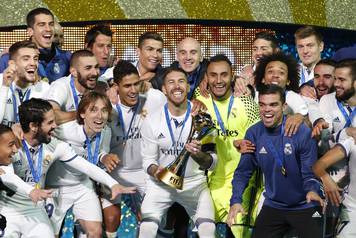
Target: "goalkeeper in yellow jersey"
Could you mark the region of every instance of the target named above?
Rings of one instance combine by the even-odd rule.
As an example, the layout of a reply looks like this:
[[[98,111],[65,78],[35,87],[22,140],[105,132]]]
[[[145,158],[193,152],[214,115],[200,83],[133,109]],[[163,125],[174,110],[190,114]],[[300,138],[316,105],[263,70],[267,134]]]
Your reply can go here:
[[[229,203],[232,192],[232,181],[234,172],[240,160],[240,154],[234,146],[234,140],[238,140],[243,139],[248,128],[259,120],[259,112],[258,107],[251,97],[234,97],[232,91],[231,85],[232,77],[232,68],[230,60],[224,55],[216,55],[209,60],[207,71],[207,80],[210,93],[210,97],[206,98],[198,95],[197,99],[204,103],[213,119],[215,124],[218,129],[218,134],[215,141],[216,145],[218,160],[217,165],[214,171],[209,173],[208,180],[208,185],[210,189],[214,204],[216,222],[221,222],[225,223],[229,212]],[[257,202],[262,191],[262,178],[260,173],[256,172],[251,179],[248,187],[245,192],[243,201],[246,201],[243,207],[249,214],[242,216],[240,213],[235,220],[235,225],[230,229],[235,237],[250,237],[251,231],[251,227],[253,226],[257,211]]]

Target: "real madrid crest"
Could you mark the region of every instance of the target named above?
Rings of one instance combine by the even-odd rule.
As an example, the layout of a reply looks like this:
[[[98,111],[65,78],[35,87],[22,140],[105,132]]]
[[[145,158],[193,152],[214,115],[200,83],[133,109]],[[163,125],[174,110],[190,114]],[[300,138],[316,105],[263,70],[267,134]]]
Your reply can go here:
[[[47,166],[51,163],[49,162],[53,159],[49,156],[51,155],[47,155],[44,160],[43,163],[46,167]]]
[[[148,113],[147,109],[143,108],[140,115],[141,115],[141,118],[145,118],[146,117]]]
[[[290,143],[286,143],[284,147],[284,154],[287,155],[291,155],[293,151],[292,145]]]

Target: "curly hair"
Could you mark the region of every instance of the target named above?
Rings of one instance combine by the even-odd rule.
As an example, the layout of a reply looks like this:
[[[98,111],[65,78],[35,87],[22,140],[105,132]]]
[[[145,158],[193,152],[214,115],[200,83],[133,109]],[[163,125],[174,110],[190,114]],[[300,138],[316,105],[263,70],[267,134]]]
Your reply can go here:
[[[266,67],[270,62],[277,61],[284,63],[287,66],[288,70],[288,76],[289,84],[286,85],[286,90],[291,90],[297,92],[299,91],[299,67],[296,60],[290,55],[287,55],[282,52],[279,52],[266,56],[263,57],[258,64],[254,73],[256,85],[257,90],[259,90],[264,83],[262,82],[265,75],[265,71]]]

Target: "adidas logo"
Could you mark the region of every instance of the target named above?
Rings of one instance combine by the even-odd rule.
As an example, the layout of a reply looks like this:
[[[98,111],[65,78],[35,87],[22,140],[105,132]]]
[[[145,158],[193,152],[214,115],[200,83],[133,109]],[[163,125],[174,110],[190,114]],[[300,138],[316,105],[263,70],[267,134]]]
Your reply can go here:
[[[267,152],[265,148],[263,147],[262,147],[259,152],[259,154],[267,154]]]
[[[162,134],[164,133],[160,133],[158,137],[158,139],[162,139],[166,137]]]
[[[7,103],[8,104],[12,104],[12,102],[11,98],[8,98]]]
[[[73,103],[69,109],[69,111],[74,110],[75,110],[75,105],[74,107]]]
[[[312,216],[312,218],[321,218],[322,217],[318,211],[316,211]]]
[[[337,117],[333,119],[333,122],[340,122],[340,121],[339,117]]]

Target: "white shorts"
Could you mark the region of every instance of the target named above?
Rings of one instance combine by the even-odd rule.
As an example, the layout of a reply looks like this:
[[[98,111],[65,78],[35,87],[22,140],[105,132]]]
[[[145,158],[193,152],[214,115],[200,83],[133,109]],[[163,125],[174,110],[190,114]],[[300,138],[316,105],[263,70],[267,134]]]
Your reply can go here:
[[[59,234],[62,222],[68,210],[73,206],[73,212],[75,219],[79,219],[89,221],[93,221],[102,222],[102,213],[100,203],[98,197],[92,186],[80,184],[79,185],[69,186],[64,186],[59,188],[59,196],[46,201],[48,205],[49,202],[53,202],[54,208],[53,214],[50,218],[52,224],[56,235]]]
[[[142,170],[138,170],[140,171],[126,171],[124,172],[120,171],[116,173],[111,173],[111,176],[122,185],[125,186],[132,186],[136,187],[137,191],[136,193],[131,196],[132,200],[135,205],[140,207],[146,190],[147,174]],[[110,195],[108,194],[101,199],[103,209],[104,208],[111,206],[115,204],[120,204],[121,202],[121,195],[117,196],[114,200],[110,200]]]
[[[356,201],[349,197],[349,198],[345,196],[344,206],[341,210],[340,215],[340,220],[341,224],[339,224],[338,230],[342,229],[341,230],[340,233],[336,236],[339,238],[355,238],[356,236]]]
[[[160,182],[154,182],[149,180],[147,187],[146,194],[143,201],[141,209],[142,213],[142,218],[145,219],[153,220],[159,223],[161,221],[162,217],[167,211],[170,206],[175,202],[177,202],[183,206],[191,218],[195,223],[198,218],[208,219],[214,221],[214,208],[212,199],[207,185],[206,178],[199,176],[199,178],[185,179],[184,182],[184,190],[176,190]]]
[[[7,225],[5,229],[5,233],[3,237],[6,238],[44,238],[42,237],[54,238],[54,232],[51,224],[46,212],[44,208],[38,204],[39,206],[20,213],[18,212],[8,212],[4,210],[0,212],[6,217],[7,221]]]

